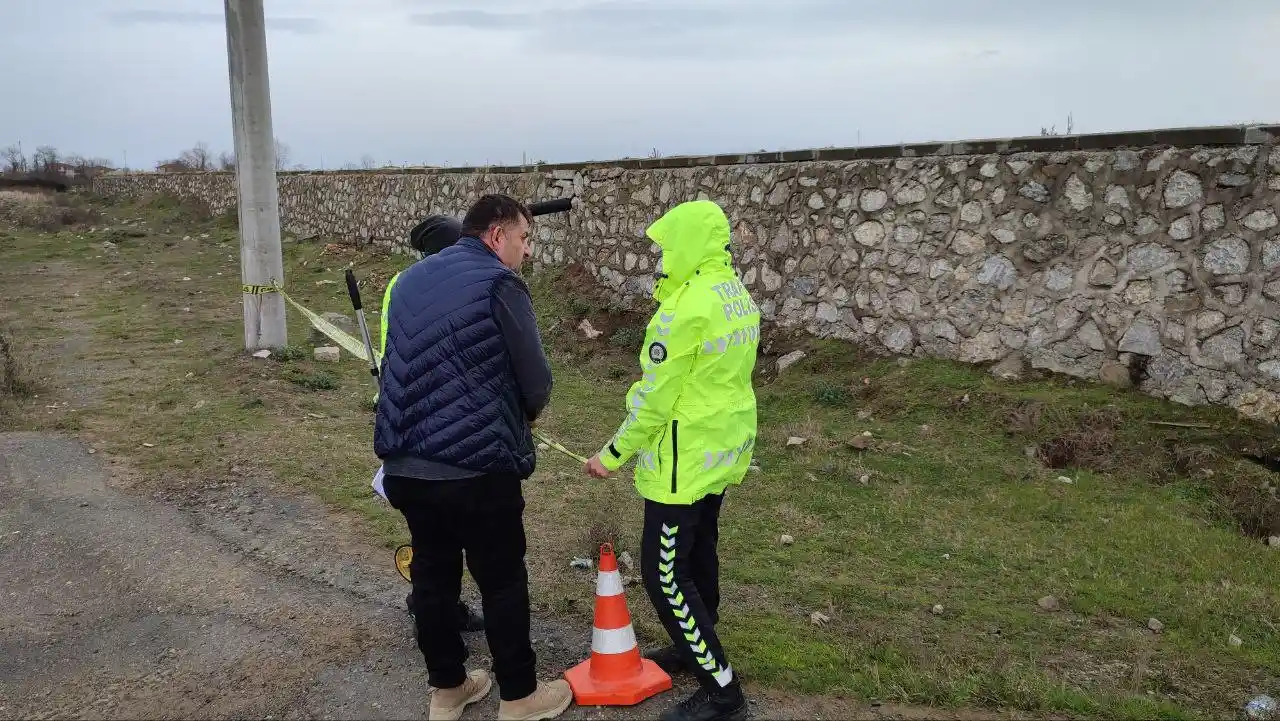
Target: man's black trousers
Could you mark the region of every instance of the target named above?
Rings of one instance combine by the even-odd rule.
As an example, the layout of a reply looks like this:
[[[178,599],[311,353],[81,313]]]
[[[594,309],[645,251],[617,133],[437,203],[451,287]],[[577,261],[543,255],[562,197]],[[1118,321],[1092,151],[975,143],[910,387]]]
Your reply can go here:
[[[525,560],[526,538],[523,523],[524,502],[520,479],[508,476],[485,475],[466,479],[433,481],[394,476],[384,478],[384,488],[390,503],[406,517],[414,549],[410,570],[413,585],[418,645],[426,661],[430,686],[449,689],[465,683],[468,652],[462,637],[457,608],[460,597],[463,558],[480,591],[486,622],[485,631],[502,700],[521,699],[536,691],[535,656],[530,639],[530,604]]]
[[[646,500],[641,548],[642,577],[646,591],[660,619],[688,668],[693,669],[700,683],[709,690],[717,690],[729,684],[734,677],[716,632],[719,605],[718,520],[724,495],[708,495],[689,506],[661,504]]]

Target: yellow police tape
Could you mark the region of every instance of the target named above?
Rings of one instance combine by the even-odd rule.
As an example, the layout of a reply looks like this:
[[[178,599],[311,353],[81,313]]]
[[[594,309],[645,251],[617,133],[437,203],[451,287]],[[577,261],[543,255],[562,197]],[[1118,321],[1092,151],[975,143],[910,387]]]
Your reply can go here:
[[[587,459],[569,450],[557,442],[535,429],[532,433],[535,438],[545,443],[550,447],[581,463],[585,464],[588,462]]]
[[[258,285],[242,284],[242,292],[248,294],[263,294],[273,292],[279,293],[288,303],[304,315],[311,325],[340,346],[354,357],[368,363],[369,358],[362,340],[354,337],[305,307],[292,298],[278,285]],[[381,356],[374,349],[375,362],[381,362]]]
[[[258,285],[242,284],[242,292],[249,294],[263,294],[273,292],[279,293],[289,304],[295,308],[319,331],[332,340],[357,359],[368,363],[369,359],[362,339],[357,339],[302,305],[292,298],[278,285]],[[587,464],[587,459],[569,450],[561,444],[535,429],[532,436],[553,449],[580,463]],[[381,355],[374,349],[375,363],[381,363]]]

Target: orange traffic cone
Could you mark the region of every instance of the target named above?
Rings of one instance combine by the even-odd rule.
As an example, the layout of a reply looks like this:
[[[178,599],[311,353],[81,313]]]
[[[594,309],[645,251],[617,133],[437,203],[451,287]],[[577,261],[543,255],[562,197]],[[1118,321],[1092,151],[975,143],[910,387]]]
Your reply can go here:
[[[672,687],[671,677],[653,662],[642,658],[636,640],[624,594],[623,586],[611,543],[601,547],[595,606],[591,657],[565,673],[578,706],[631,706]]]

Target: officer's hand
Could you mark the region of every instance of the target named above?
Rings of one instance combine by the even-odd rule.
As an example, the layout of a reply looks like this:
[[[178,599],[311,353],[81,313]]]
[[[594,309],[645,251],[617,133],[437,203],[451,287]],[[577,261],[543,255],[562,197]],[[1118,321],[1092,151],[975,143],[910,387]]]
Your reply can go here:
[[[604,479],[609,477],[610,471],[606,469],[600,460],[598,453],[588,461],[585,466],[586,473],[590,476],[594,478]]]

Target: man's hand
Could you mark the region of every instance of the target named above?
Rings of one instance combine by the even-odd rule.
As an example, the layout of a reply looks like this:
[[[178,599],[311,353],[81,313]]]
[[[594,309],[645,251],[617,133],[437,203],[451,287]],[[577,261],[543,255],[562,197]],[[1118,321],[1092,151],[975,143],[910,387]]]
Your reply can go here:
[[[610,471],[606,469],[600,460],[598,453],[589,459],[585,466],[586,473],[590,476],[594,478],[604,479],[610,477]]]

